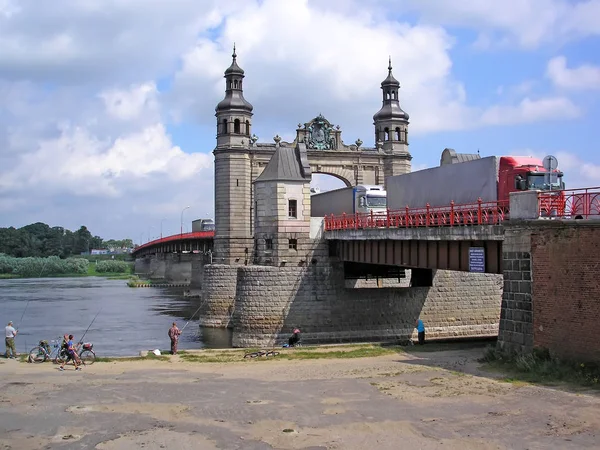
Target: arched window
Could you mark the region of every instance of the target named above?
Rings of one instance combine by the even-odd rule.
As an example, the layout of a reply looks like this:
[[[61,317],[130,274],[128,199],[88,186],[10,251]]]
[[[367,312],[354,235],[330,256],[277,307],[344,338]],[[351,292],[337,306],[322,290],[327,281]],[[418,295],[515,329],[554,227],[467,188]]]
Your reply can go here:
[[[222,134],[226,134],[228,133],[227,126],[227,119],[223,119],[222,122],[222,128],[221,132]]]
[[[234,80],[234,88],[236,88],[237,90],[238,86],[238,81],[236,80]]]
[[[235,119],[234,124],[234,133],[239,134],[240,134],[240,121],[239,119]]]
[[[247,119],[246,121],[246,135],[249,136],[250,136],[250,123]]]
[[[397,93],[396,91],[392,91],[392,98],[395,100],[397,100]]]
[[[390,100],[390,92],[387,92],[386,95],[386,99],[389,100]]]
[[[389,129],[386,127],[384,130],[384,141],[386,141],[390,140]]]
[[[401,131],[400,127],[396,127],[395,132],[395,140],[397,141],[401,141]]]

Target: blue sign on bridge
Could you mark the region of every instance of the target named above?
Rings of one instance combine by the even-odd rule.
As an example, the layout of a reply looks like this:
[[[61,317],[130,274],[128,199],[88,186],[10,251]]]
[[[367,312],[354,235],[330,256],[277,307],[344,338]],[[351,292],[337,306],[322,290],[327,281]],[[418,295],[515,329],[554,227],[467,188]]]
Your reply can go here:
[[[469,249],[469,271],[479,273],[485,273],[485,249],[482,247],[473,247]]]

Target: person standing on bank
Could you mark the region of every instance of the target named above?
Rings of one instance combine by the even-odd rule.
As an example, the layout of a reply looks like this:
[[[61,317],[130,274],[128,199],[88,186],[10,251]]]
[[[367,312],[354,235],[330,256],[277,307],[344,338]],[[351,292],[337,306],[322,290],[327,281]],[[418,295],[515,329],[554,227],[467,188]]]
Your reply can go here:
[[[17,355],[16,352],[15,342],[14,340],[18,332],[13,326],[13,322],[9,321],[7,326],[5,328],[5,339],[6,351],[5,355],[7,359],[8,358],[15,359]]]
[[[174,355],[178,352],[177,351],[178,340],[181,333],[181,332],[174,321],[171,327],[168,332],[168,335],[171,341],[171,354]]]
[[[421,319],[417,319],[415,324],[418,334],[418,341],[419,345],[423,345],[425,341],[425,328],[422,320]]]

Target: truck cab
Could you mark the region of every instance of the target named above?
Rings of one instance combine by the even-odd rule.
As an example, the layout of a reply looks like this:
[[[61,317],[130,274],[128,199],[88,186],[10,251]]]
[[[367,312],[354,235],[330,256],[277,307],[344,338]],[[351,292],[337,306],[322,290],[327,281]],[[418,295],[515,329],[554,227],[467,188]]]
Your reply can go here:
[[[502,156],[499,162],[498,199],[508,201],[510,192],[530,190],[551,191],[556,191],[564,189],[563,173],[558,170],[552,171],[551,176],[544,167],[540,159],[532,157],[524,157]]]
[[[372,185],[359,185],[354,188],[354,211],[357,213],[363,213],[386,214],[387,210],[387,194],[382,186]]]

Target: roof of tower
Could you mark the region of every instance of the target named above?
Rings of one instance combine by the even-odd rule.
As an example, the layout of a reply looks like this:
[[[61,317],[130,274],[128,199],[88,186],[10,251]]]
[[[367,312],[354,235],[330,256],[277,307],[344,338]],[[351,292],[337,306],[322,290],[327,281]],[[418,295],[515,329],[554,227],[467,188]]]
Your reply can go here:
[[[234,43],[232,57],[232,62],[229,68],[227,68],[225,72],[225,76],[232,74],[244,75],[244,70],[239,67],[237,63],[237,57],[235,48],[235,44]]]
[[[400,87],[400,84],[398,80],[396,80],[392,73],[391,55],[389,58],[388,73],[388,75],[386,79],[381,83],[382,87],[384,86],[388,86],[392,85]]]
[[[404,111],[400,106],[398,98],[398,92],[400,88],[400,84],[394,77],[392,73],[391,56],[389,61],[387,78],[381,83],[381,87],[384,91],[384,98],[382,108],[372,117],[375,122],[384,120],[397,119],[408,121],[410,115]],[[396,94],[395,98],[390,96],[389,88],[396,88]]]
[[[278,147],[267,165],[259,177],[254,182],[265,181],[300,181],[305,182],[310,180],[310,175],[305,175],[295,147]]]

